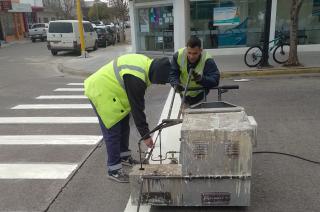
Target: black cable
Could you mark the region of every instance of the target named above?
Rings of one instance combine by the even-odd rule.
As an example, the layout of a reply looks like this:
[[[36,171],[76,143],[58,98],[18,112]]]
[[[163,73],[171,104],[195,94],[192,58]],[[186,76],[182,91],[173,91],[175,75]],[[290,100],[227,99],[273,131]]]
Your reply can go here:
[[[320,165],[320,162],[319,161],[315,161],[301,157],[302,156],[299,156],[287,153],[272,151],[256,151],[252,153],[255,154],[278,154],[292,157],[296,158],[309,162],[319,165]]]

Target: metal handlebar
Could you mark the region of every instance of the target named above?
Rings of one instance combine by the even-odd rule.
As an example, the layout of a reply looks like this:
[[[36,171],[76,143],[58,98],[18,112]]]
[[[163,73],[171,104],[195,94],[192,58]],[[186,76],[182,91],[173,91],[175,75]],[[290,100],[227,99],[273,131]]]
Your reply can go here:
[[[235,89],[239,89],[239,85],[220,85],[222,86],[218,86],[211,88],[210,89],[201,87],[197,88],[189,88],[184,90],[190,91],[207,90],[218,90],[218,101],[221,101],[222,99],[222,94],[227,92],[228,90]]]

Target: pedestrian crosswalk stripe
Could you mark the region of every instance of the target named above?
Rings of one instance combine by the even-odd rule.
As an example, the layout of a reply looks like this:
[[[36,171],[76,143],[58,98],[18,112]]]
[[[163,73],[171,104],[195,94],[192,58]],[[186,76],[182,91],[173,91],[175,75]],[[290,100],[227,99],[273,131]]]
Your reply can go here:
[[[0,179],[65,179],[77,168],[77,164],[63,164],[43,163],[35,163],[31,164],[0,164]]]
[[[22,105],[18,105],[14,107],[10,108],[13,109],[88,109],[92,108],[92,105],[90,104],[24,104]]]
[[[84,135],[7,135],[3,136],[0,136],[0,145],[94,145],[98,143],[102,138],[102,136]]]
[[[58,88],[53,91],[59,91],[57,92],[62,91],[70,91],[74,92],[79,91],[84,91],[84,88]]]
[[[94,123],[98,123],[98,118],[96,117],[0,117],[0,124],[83,124]]]
[[[67,85],[73,86],[77,86],[78,85],[83,86],[85,84],[83,83],[68,83]]]
[[[36,97],[36,99],[87,99],[87,97],[83,95],[44,95]]]

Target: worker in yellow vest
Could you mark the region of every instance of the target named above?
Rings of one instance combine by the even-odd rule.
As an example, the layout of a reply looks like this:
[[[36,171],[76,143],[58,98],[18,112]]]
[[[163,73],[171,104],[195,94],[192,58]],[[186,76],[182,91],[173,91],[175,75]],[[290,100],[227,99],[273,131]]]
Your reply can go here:
[[[209,89],[219,85],[220,73],[211,55],[202,49],[201,44],[201,40],[193,35],[187,43],[186,48],[180,49],[173,55],[171,73],[170,71],[169,80],[170,84],[181,94],[185,88],[183,87],[187,84],[188,76],[191,70],[193,70],[188,88],[197,88],[201,87],[204,88],[204,91],[189,91],[187,92],[184,104],[189,105],[195,104],[199,102],[209,93]]]
[[[84,81],[85,95],[89,98],[98,117],[100,126],[107,149],[107,161],[108,177],[113,180],[123,183],[129,182],[128,175],[122,170],[122,165],[127,165],[131,166],[138,162],[131,157],[131,153],[129,147],[129,136],[130,132],[129,121],[129,114],[132,114],[135,124],[141,136],[143,136],[150,132],[144,111],[145,107],[144,95],[147,88],[152,84],[164,84],[168,82],[168,77],[171,66],[168,58],[152,59],[140,54],[126,54],[115,59],[101,68]],[[149,148],[153,147],[153,141],[150,136],[143,141]]]

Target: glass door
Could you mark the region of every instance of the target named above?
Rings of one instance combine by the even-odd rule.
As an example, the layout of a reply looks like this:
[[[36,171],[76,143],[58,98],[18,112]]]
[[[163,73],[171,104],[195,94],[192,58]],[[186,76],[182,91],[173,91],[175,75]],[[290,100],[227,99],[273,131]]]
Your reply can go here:
[[[173,15],[173,6],[163,6],[165,7],[160,7],[142,8],[138,9],[138,16],[139,26],[137,34],[138,40],[138,51],[151,51],[170,52],[174,52],[174,38]]]

